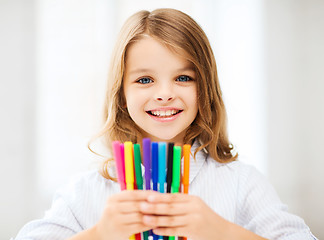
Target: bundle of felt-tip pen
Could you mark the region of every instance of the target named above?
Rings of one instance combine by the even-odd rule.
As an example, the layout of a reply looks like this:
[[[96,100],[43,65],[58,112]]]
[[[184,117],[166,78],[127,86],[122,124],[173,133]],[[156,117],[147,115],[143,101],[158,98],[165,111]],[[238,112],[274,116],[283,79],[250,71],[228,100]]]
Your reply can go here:
[[[153,142],[148,138],[144,138],[142,144],[142,152],[140,144],[134,144],[129,141],[122,143],[115,141],[112,144],[113,153],[116,165],[117,179],[120,185],[121,190],[132,190],[136,189],[141,190],[154,190],[163,193],[175,193],[182,192],[187,194],[189,187],[189,178],[190,156],[191,145],[185,144],[183,147],[174,145],[174,143],[157,142]],[[148,231],[141,234],[139,233],[132,236],[128,239],[140,240],[142,239],[147,240],[153,236],[153,240],[162,239],[167,239],[172,240],[176,238],[174,236],[166,237],[155,235],[152,231]],[[144,176],[145,181],[143,181],[141,164],[142,162],[142,157],[145,171]],[[181,159],[182,149],[183,151],[183,167],[181,167]],[[181,182],[183,187],[181,189]]]

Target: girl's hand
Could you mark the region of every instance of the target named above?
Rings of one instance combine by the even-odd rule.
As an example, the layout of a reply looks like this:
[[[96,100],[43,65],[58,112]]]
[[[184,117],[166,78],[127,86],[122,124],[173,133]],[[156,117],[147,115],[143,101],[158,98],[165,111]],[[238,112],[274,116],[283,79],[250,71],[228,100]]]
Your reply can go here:
[[[229,230],[231,223],[219,216],[198,197],[184,194],[153,194],[148,197],[148,201],[141,203],[140,208],[143,214],[143,222],[153,228],[153,232],[158,235],[173,236],[186,236],[192,240],[199,239],[211,239],[215,240],[224,238]]]
[[[181,194],[166,194],[152,193],[147,199],[147,202],[141,202],[140,208],[143,214],[143,223],[152,227],[154,233],[158,235],[173,236],[185,236],[193,240],[204,239],[216,240],[227,239],[265,239],[237,225],[226,220],[213,211],[203,200],[196,196]]]
[[[119,240],[119,239],[123,240],[127,239],[132,235],[136,233],[147,231],[152,228],[143,224],[142,220],[144,215],[140,212],[140,206],[145,202],[147,198],[151,193],[151,191],[140,191],[142,190],[128,191],[126,190],[112,196],[108,199],[102,216],[98,223],[94,227],[95,234],[99,239],[103,239],[108,240],[108,239]]]

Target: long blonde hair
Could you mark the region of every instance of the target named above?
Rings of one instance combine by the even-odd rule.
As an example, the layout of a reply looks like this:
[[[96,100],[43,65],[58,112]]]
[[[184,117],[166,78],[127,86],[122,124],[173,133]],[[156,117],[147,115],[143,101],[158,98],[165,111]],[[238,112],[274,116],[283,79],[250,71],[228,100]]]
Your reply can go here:
[[[125,23],[122,28],[113,52],[109,71],[108,82],[104,108],[104,125],[97,137],[104,137],[106,147],[111,150],[111,143],[116,140],[123,142],[127,141],[138,142],[141,138],[140,130],[130,117],[126,108],[122,82],[125,68],[125,58],[127,50],[130,44],[140,39],[144,35],[148,35],[164,44],[176,52],[184,52],[187,60],[193,63],[196,72],[198,100],[198,112],[196,118],[188,129],[184,139],[184,143],[192,144],[194,140],[198,140],[202,145],[194,152],[196,153],[204,148],[212,158],[219,162],[226,163],[237,159],[237,153],[233,155],[233,148],[228,139],[226,123],[226,113],[218,78],[215,58],[209,42],[207,36],[198,24],[188,15],[180,11],[173,9],[157,9],[151,12],[147,11],[140,11],[131,16]],[[107,169],[108,159],[103,163],[101,172],[104,177],[115,180],[109,174]]]

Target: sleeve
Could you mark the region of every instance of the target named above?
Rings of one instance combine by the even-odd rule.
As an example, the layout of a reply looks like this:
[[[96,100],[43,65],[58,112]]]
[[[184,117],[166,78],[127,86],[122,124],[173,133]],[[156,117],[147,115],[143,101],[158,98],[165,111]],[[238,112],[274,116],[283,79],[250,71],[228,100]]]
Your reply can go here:
[[[55,240],[62,240],[73,236],[82,229],[76,218],[68,205],[65,201],[60,193],[57,193],[53,201],[52,206],[45,214],[44,219],[35,220],[28,223],[21,229],[15,239],[16,240],[44,240],[48,239]]]
[[[259,173],[254,167],[248,167],[242,171],[242,173],[238,190],[239,194],[238,201],[238,209],[237,220],[238,224],[251,231],[265,238],[273,240],[298,240],[303,239],[312,240],[317,239],[310,231],[309,227],[305,224],[304,220],[297,216],[287,212],[287,206],[283,204],[272,186],[261,173]]]
[[[77,233],[83,230],[79,217],[83,215],[81,207],[77,207],[74,205],[80,205],[82,201],[79,197],[83,196],[86,189],[84,182],[79,178],[75,180],[77,181],[72,181],[67,185],[56,192],[53,199],[51,208],[47,211],[42,219],[35,220],[28,223],[21,229],[15,239],[16,240],[62,240],[71,237]]]

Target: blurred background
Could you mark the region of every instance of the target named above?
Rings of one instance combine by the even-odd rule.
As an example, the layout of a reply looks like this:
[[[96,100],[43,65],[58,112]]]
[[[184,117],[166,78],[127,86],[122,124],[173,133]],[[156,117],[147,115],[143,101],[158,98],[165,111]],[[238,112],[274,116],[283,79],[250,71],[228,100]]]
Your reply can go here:
[[[324,126],[324,69],[324,0],[184,0],[145,0],[139,1],[127,0],[0,0],[0,107],[1,111],[0,126],[0,186],[1,190],[0,239],[13,238],[26,222],[43,216],[45,210],[49,208],[55,190],[68,181],[70,177],[80,172],[96,168],[100,160],[86,148],[91,137],[99,130],[110,54],[119,29],[127,17],[141,9],[151,10],[162,7],[176,8],[189,14],[199,23],[208,35],[216,57],[219,75],[228,112],[230,138],[240,154],[241,161],[254,165],[267,176],[276,189],[282,201],[288,205],[290,211],[301,216],[319,239],[324,238],[323,220],[324,214],[324,178],[322,174],[324,167],[323,146]],[[98,144],[97,152],[103,153]]]

